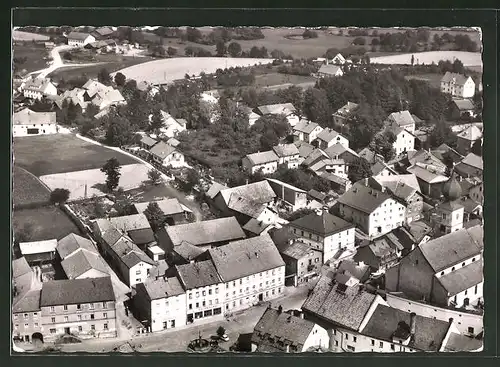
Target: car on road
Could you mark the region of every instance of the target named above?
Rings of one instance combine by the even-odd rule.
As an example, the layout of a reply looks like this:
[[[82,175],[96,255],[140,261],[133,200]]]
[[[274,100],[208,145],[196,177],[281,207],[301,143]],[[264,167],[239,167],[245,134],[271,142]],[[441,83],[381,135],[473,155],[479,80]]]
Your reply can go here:
[[[227,334],[222,334],[224,335],[220,336],[220,339],[225,342],[229,341],[229,338]]]

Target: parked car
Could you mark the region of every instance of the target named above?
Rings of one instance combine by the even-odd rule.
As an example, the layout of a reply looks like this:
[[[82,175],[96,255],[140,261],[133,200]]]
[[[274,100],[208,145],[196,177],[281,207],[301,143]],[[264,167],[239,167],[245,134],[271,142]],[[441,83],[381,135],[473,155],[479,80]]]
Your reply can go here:
[[[229,341],[229,338],[227,334],[223,334],[220,338],[221,340],[226,342]]]

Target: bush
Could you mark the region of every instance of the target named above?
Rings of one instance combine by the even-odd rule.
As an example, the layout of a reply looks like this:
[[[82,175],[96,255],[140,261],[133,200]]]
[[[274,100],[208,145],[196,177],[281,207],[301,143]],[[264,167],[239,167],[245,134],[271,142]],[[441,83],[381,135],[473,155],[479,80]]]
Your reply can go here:
[[[51,192],[50,197],[50,202],[54,204],[63,204],[69,199],[70,191],[66,189],[62,188],[56,188]]]
[[[318,36],[317,32],[308,29],[304,31],[302,35],[304,39],[317,38],[318,38]]]
[[[353,44],[356,45],[365,45],[366,43],[366,39],[362,37],[357,37],[353,40]]]
[[[71,61],[72,60],[72,56],[70,52],[65,52],[63,55],[63,59]]]

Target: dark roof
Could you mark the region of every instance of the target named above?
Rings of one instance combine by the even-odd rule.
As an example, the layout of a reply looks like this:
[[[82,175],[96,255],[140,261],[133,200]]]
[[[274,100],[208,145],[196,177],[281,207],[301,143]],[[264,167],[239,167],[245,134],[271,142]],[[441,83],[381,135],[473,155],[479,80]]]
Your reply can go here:
[[[285,265],[274,243],[268,234],[259,236],[248,239],[232,242],[227,245],[208,250],[219,275],[226,282],[277,268]]]
[[[135,244],[140,245],[147,244],[155,241],[154,233],[152,229],[150,228],[147,228],[143,229],[131,230],[127,232],[128,235],[132,240]]]
[[[411,250],[413,245],[414,245],[419,242],[423,237],[423,236],[417,239],[414,236],[409,230],[403,227],[399,227],[390,232],[390,233],[401,245],[404,249]],[[391,241],[394,238],[390,237]]]
[[[175,277],[167,278],[161,277],[157,279],[149,279],[144,283],[138,284],[138,287],[144,287],[146,292],[151,300],[155,300],[165,298],[181,295],[185,292],[179,280]]]
[[[360,290],[359,286],[346,287],[342,284],[344,291],[336,288],[340,284],[325,276],[322,276],[315,287],[302,306],[303,310],[311,313],[331,323],[351,329],[355,330],[359,329],[370,307],[375,300],[376,296],[363,290]]]
[[[371,337],[392,342],[394,334],[401,326],[402,321],[409,331],[411,322],[411,314],[407,312],[384,305],[378,304],[369,321],[362,331],[362,334]],[[415,315],[415,335],[411,337],[408,347],[423,351],[439,351],[450,327],[449,323],[441,320]]]
[[[159,157],[160,159],[164,159],[173,153],[176,152],[176,148],[162,141],[160,141],[160,142],[156,144],[150,149],[150,153],[155,156]]]
[[[297,219],[290,223],[290,226],[306,230],[319,235],[324,236],[329,236],[355,227],[353,224],[331,214],[326,211],[321,211],[323,212],[319,215],[316,213],[311,213],[303,217]]]
[[[183,265],[178,265],[175,267],[179,276],[179,278],[185,289],[187,290],[222,283],[222,281],[219,276],[211,260],[207,260],[205,261],[191,263]]]
[[[41,307],[75,304],[104,302],[107,301],[115,301],[115,296],[110,277],[103,277],[101,278],[93,278],[62,280],[55,280],[43,283],[40,303]]]
[[[37,290],[31,290],[25,293],[20,297],[14,299],[12,310],[13,313],[31,312],[40,311],[40,300],[41,290],[39,289]]]
[[[327,196],[325,193],[317,191],[318,190],[310,189],[307,194],[311,197],[315,199],[320,201],[324,201],[325,200]]]
[[[266,209],[266,205],[258,201],[254,201],[251,197],[244,197],[240,196],[234,193],[230,197],[229,201],[226,206],[231,210],[232,210],[238,213],[244,214],[250,217],[254,218],[258,218],[261,213]]]
[[[339,203],[349,206],[368,214],[372,212],[376,209],[383,203],[387,200],[391,198],[389,194],[374,189],[366,186],[358,182],[353,185],[349,190],[337,199]]]
[[[444,350],[446,352],[469,352],[481,350],[483,346],[483,340],[478,339],[469,337],[461,334],[451,332],[449,337]]]
[[[73,233],[71,233],[58,241],[58,244],[56,249],[61,259],[65,258],[69,255],[80,249],[83,249],[97,254],[98,252],[91,241],[89,239],[85,238]]]
[[[309,255],[314,249],[311,244],[309,244],[299,241],[293,241],[292,244],[288,243],[280,247],[280,253],[289,257],[297,260]],[[315,250],[318,251],[320,250]]]
[[[314,150],[316,148],[310,144],[304,141],[299,141],[301,140],[294,142],[294,145],[296,145],[299,151],[299,156],[303,158],[307,158]]]
[[[269,347],[282,351],[286,351],[286,345],[291,345],[296,346],[299,353],[316,325],[312,322],[299,317],[270,308],[268,308],[264,313],[255,326],[251,339],[252,343],[256,344],[260,347]],[[277,342],[283,342],[283,345]]]
[[[453,99],[453,102],[456,107],[461,111],[474,110],[474,105],[470,99]]]
[[[86,38],[90,36],[91,35],[87,33],[77,32],[70,32],[67,37],[69,39],[81,40],[85,40]]]
[[[461,74],[449,72],[446,72],[442,78],[441,81],[442,82],[448,83],[452,81],[453,79],[457,84],[461,85],[464,85],[468,78],[465,76]]]
[[[423,255],[436,273],[448,267],[479,254],[482,250],[483,246],[483,227],[480,225],[470,228],[462,229],[429,241],[420,245],[419,247]]]
[[[28,273],[31,273],[32,271],[30,267],[25,258],[26,257],[22,257],[12,261],[12,275],[13,279]]]
[[[467,265],[449,273],[437,278],[445,290],[448,292],[449,296],[453,296],[465,290],[469,289],[483,281],[483,264],[481,260],[470,263]]]
[[[176,253],[184,259],[188,261],[194,260],[197,257],[206,251],[187,242],[182,242],[182,243],[174,247],[173,250]]]
[[[273,224],[267,224],[254,218],[252,218],[242,227],[244,230],[256,235],[259,235],[270,226]]]
[[[146,135],[145,135],[141,137],[141,143],[142,143],[151,148],[153,146],[159,141],[156,141],[156,140]]]
[[[98,254],[94,252],[90,252],[82,249],[75,253],[67,257],[60,263],[66,275],[70,279],[74,279],[79,277],[88,271],[93,269],[98,271],[104,274],[109,274],[103,260]]]

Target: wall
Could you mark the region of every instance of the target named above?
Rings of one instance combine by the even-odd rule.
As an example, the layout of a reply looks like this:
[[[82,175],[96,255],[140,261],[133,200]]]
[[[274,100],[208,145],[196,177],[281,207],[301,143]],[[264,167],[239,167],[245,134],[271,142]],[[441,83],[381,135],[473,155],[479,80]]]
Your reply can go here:
[[[415,142],[415,138],[410,133],[406,132],[401,132],[401,133],[397,135],[396,140],[393,144],[394,150],[395,148],[396,156],[397,156],[404,152],[406,152],[414,150]]]
[[[32,337],[32,334],[36,332],[42,333],[42,323],[41,314],[40,310],[35,312],[28,312],[14,313],[12,316],[13,336],[17,335],[24,339],[27,335],[31,341]]]
[[[405,215],[406,221],[409,225],[412,221],[416,221],[422,218],[422,214],[424,201],[422,195],[421,195],[417,192],[416,192],[408,199],[406,209]]]
[[[188,316],[191,315],[194,321],[200,318],[211,318],[215,320],[223,318],[224,288],[223,283],[217,283],[209,286],[186,290],[186,311]],[[214,314],[214,310],[219,309],[220,307],[220,314]],[[197,317],[196,313],[201,313],[201,316]],[[186,321],[189,322],[189,316]]]
[[[178,152],[174,152],[167,157],[163,160],[162,165],[166,167],[170,166],[175,168],[182,167],[184,164],[184,157],[182,153]]]
[[[147,278],[149,274],[149,272],[152,267],[152,265],[144,262],[141,262],[136,265],[132,267],[128,270],[128,282],[129,280],[128,286],[132,287],[139,283],[143,283]],[[125,270],[126,266],[122,266],[123,270]],[[122,264],[121,260],[120,261]]]
[[[473,187],[469,190],[469,197],[474,200],[482,204],[484,204],[484,196],[483,187],[484,189],[483,183],[480,184]]]
[[[90,269],[79,276],[75,278],[77,279],[94,278],[104,277],[108,277],[111,276],[107,273],[104,273],[96,269]],[[102,261],[104,261],[103,258]]]
[[[37,124],[35,125],[13,125],[13,137],[28,136],[44,135],[51,134],[57,134],[57,124]],[[38,133],[34,134],[28,134],[28,129],[38,129]]]
[[[151,328],[152,332],[161,331],[161,330],[174,328],[186,325],[186,295],[184,292],[183,294],[176,296],[155,300],[151,301]]]
[[[328,348],[329,342],[329,338],[327,330],[323,328],[318,325],[314,325],[314,326],[310,334],[306,340],[303,346],[302,352],[304,352],[308,349],[312,347]]]

